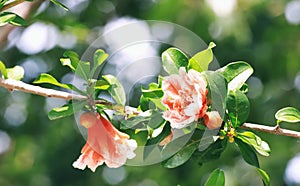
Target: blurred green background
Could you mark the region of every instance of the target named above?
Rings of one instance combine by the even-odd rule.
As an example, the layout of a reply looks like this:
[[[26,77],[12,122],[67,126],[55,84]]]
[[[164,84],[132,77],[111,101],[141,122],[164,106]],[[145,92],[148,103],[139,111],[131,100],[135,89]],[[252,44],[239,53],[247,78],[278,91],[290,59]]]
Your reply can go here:
[[[25,28],[17,28],[10,32],[6,44],[1,43],[0,59],[9,67],[20,65],[26,69],[24,82],[32,82],[39,73],[46,72],[52,74],[58,79],[66,82],[70,80],[67,69],[61,66],[59,60],[65,50],[73,50],[82,54],[95,39],[99,37],[105,25],[113,21],[126,19],[147,20],[160,20],[175,23],[187,28],[199,36],[207,43],[213,41],[218,45],[213,51],[221,66],[233,61],[244,60],[251,64],[255,71],[253,76],[248,82],[250,90],[248,94],[251,104],[251,111],[249,122],[271,125],[275,125],[274,113],[285,105],[300,108],[300,1],[275,0],[277,1],[217,0],[198,1],[194,0],[145,0],[141,1],[135,0],[110,1],[106,0],[60,0],[70,8],[70,12],[66,12],[59,7],[44,1],[28,18],[30,25]],[[66,118],[55,121],[48,121],[47,112],[53,107],[62,105],[65,101],[32,95],[20,92],[10,92],[0,87],[0,186],[16,186],[29,185],[33,186],[84,185],[134,185],[143,186],[202,185],[210,172],[218,166],[225,170],[226,178],[226,185],[262,185],[261,181],[253,168],[245,163],[234,145],[229,145],[219,160],[200,166],[193,159],[184,165],[174,169],[164,169],[159,164],[141,167],[126,166],[116,169],[110,169],[104,166],[99,167],[94,174],[89,170],[82,171],[73,168],[72,164],[78,157],[85,141],[79,132],[73,117]],[[268,172],[271,178],[271,185],[275,186],[288,185],[300,185],[299,155],[300,149],[300,141],[293,138],[262,133],[256,133],[269,143],[272,151],[270,157],[259,157],[262,168]],[[284,127],[300,131],[300,125],[283,123]],[[296,160],[289,164],[297,167],[286,170],[289,161],[298,155]],[[1,27],[0,32],[5,32]]]

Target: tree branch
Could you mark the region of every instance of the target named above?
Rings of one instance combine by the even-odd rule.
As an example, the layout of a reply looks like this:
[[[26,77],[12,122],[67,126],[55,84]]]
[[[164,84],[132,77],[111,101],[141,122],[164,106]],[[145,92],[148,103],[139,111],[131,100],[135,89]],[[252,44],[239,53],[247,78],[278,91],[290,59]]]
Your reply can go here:
[[[285,129],[280,128],[279,125],[278,125],[274,127],[268,126],[257,124],[248,123],[244,123],[241,127],[241,128],[253,130],[265,132],[277,135],[288,136],[296,138],[300,138],[300,132],[295,131],[291,130]]]
[[[42,96],[47,97],[51,97],[63,99],[68,100],[74,99],[75,100],[82,100],[89,99],[85,96],[76,94],[69,93],[62,91],[55,90],[47,88],[43,88],[38,86],[31,85],[23,82],[10,79],[6,79],[0,78],[0,87],[4,87],[10,91],[17,90],[25,92]],[[286,129],[282,129],[278,126],[273,127],[257,124],[248,123],[244,123],[241,127],[241,128],[265,132],[278,135],[294,137],[295,138],[300,138],[300,132],[295,131]],[[95,103],[103,104],[107,104],[108,102],[101,100],[95,100]],[[125,111],[129,109],[130,111],[134,111],[137,109],[129,107],[125,107]]]
[[[87,99],[87,97],[81,95],[69,93],[62,91],[55,90],[47,88],[43,88],[41,87],[28,84],[21,81],[18,81],[10,79],[6,79],[0,78],[0,86],[5,88],[9,90],[9,91],[18,90],[20,91],[38,95],[46,97],[50,97],[63,99],[68,100],[74,99],[75,100],[82,100]]]
[[[18,0],[14,1],[3,6],[0,10],[0,12],[4,11],[15,6],[20,4],[26,1],[27,0]]]

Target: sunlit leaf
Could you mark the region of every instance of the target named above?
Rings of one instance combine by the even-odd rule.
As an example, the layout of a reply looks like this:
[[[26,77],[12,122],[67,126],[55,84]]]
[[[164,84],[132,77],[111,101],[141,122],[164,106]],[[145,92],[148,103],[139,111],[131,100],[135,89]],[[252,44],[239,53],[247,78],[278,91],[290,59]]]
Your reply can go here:
[[[242,61],[237,61],[239,62],[232,62],[218,70],[217,71],[222,73],[223,75],[226,79],[228,83],[228,91],[235,90],[239,90],[250,76],[253,72],[253,68],[247,63]]]
[[[201,51],[193,56],[189,61],[188,67],[189,69],[193,69],[200,72],[208,70],[208,67],[210,63],[211,63],[213,59],[213,55],[212,48],[213,48],[217,45],[214,44],[216,43],[210,42],[208,48],[202,51]]]
[[[12,12],[2,12],[4,13],[0,13],[0,26],[2,26],[8,23],[16,26],[26,26],[27,24],[27,23],[23,18],[16,14]]]
[[[147,98],[161,98],[163,95],[164,94],[161,88],[154,89],[150,90],[144,89],[142,87],[142,95]]]
[[[6,69],[7,73],[7,77],[8,79],[21,80],[24,76],[24,71],[23,67],[19,66],[16,66],[12,68],[8,68]]]
[[[227,104],[228,114],[231,121],[234,127],[237,127],[243,124],[248,118],[250,111],[250,104],[248,99],[246,95],[239,90],[235,91],[230,91],[227,97]]]
[[[86,104],[85,101],[80,101],[82,102],[78,102],[67,104],[61,107],[53,108],[48,114],[48,118],[51,120],[59,119],[74,114],[74,112],[77,112],[82,109],[85,105]]]
[[[66,58],[61,58],[60,60],[63,66],[68,66],[71,70],[75,72],[76,69],[80,60],[79,59],[79,55],[75,52],[71,51],[67,51],[62,55]]]
[[[106,54],[104,50],[100,49],[98,49],[94,54],[94,65],[91,71],[90,77],[93,77],[95,72],[100,65],[107,59],[109,55],[107,53]]]
[[[260,176],[261,176],[264,186],[270,186],[270,178],[268,174],[263,170],[259,168],[256,169]]]
[[[51,2],[59,6],[65,10],[65,11],[69,11],[69,8],[65,6],[65,5],[60,2],[56,0],[50,0]]]
[[[4,78],[7,79],[7,70],[5,65],[1,60],[0,63],[0,71]]]
[[[204,186],[224,186],[225,184],[225,176],[224,171],[218,168],[214,170],[210,175],[208,179],[205,183]]]
[[[174,155],[170,158],[162,162],[162,165],[166,168],[174,168],[179,166],[183,164],[190,159],[192,155],[198,148],[200,142],[198,141],[192,141],[183,147]]]
[[[107,90],[110,86],[110,85],[107,81],[101,80],[97,80],[94,87],[95,90]]]
[[[259,164],[257,156],[253,148],[253,147],[239,139],[240,138],[235,138],[235,142],[238,146],[242,155],[243,159],[249,164],[258,168],[259,168]]]
[[[106,80],[109,84],[110,86],[108,90],[110,94],[116,102],[116,103],[121,105],[125,105],[126,101],[126,96],[125,91],[122,85],[116,77],[111,75],[106,75],[102,76],[104,80]]]
[[[46,83],[58,86],[63,88],[72,90],[73,86],[74,85],[68,84],[63,84],[58,82],[54,77],[49,74],[43,74],[45,73],[41,74],[40,75],[40,76],[36,78],[34,82],[33,83],[37,84]]]
[[[250,145],[260,154],[264,156],[269,156],[271,150],[270,149],[269,145],[258,136],[254,134],[255,133],[248,131],[244,131],[246,132],[238,132],[236,137],[238,138],[249,145]]]
[[[169,74],[178,74],[178,69],[181,67],[187,67],[188,63],[188,59],[186,55],[180,50],[176,48],[170,48],[168,49],[162,53],[162,62],[164,70]]]
[[[287,108],[283,108],[276,112],[275,117],[278,121],[283,121],[293,123],[300,122],[300,111],[298,109],[291,107],[285,107]]]

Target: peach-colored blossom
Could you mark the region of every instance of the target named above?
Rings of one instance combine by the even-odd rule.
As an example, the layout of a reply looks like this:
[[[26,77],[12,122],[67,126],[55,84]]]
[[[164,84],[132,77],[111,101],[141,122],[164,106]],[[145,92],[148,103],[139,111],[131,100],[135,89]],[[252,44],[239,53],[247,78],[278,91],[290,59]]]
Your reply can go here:
[[[206,87],[207,85],[206,81],[200,73],[192,69],[187,72],[183,66],[179,70],[179,74],[175,74],[168,76],[164,78],[162,84],[162,88],[164,95],[162,99],[162,103],[168,108],[163,114],[164,118],[171,123],[171,127],[180,129],[187,126],[194,121],[196,121],[200,118],[203,118],[206,113],[208,107],[206,103],[207,89]]]
[[[128,135],[117,130],[107,119],[102,116],[98,114],[84,113],[80,120],[82,125],[88,127],[88,135],[87,142],[84,146],[81,151],[81,155],[78,160],[73,163],[73,167],[78,168],[83,170],[86,166],[92,170],[95,171],[97,167],[105,162],[108,167],[112,168],[116,168],[121,166],[125,164],[127,159],[131,159],[135,157],[135,153],[133,151],[137,148],[137,144],[135,140],[129,139]]]
[[[217,129],[221,127],[223,121],[221,117],[217,111],[210,111],[212,112],[207,112],[205,116],[204,117],[204,122],[207,128],[213,130],[213,129]]]

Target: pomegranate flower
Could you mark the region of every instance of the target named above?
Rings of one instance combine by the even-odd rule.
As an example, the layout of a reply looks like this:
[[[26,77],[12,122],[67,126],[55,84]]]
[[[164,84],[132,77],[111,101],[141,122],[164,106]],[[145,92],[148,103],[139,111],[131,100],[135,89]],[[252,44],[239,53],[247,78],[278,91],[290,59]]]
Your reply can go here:
[[[216,129],[221,127],[222,123],[223,122],[221,117],[217,111],[210,111],[212,112],[207,112],[205,116],[204,117],[204,122],[207,128],[210,129]]]
[[[81,151],[81,155],[78,160],[73,163],[73,167],[84,170],[86,166],[94,172],[98,166],[103,164],[105,162],[108,167],[112,168],[116,168],[121,166],[125,164],[127,159],[131,159],[136,156],[133,151],[137,148],[137,144],[135,140],[129,139],[128,135],[119,131],[105,118],[98,114],[88,113],[83,113],[80,118],[80,122],[84,127],[88,128],[88,135],[87,142],[84,146]]]
[[[169,109],[163,113],[163,117],[171,123],[171,127],[180,129],[185,127],[194,121],[196,121],[201,118],[205,115],[207,109],[206,100],[207,91],[206,87],[207,85],[206,80],[202,77],[200,73],[192,69],[186,72],[184,67],[179,68],[179,74],[174,74],[164,78],[162,84],[162,88],[164,95],[162,99],[162,103]]]
[[[183,128],[187,126],[191,123],[205,117],[208,108],[207,103],[207,95],[208,91],[206,87],[207,87],[207,83],[204,77],[198,72],[192,69],[187,72],[183,66],[179,70],[179,74],[175,74],[168,76],[163,79],[162,85],[162,89],[164,93],[162,100],[162,104],[166,106],[167,110],[163,114],[164,119],[165,119],[171,123],[171,127],[179,129]],[[208,120],[213,117],[210,117],[208,115],[205,124],[209,124],[209,129],[215,129],[215,126],[220,126],[219,120]],[[214,122],[218,122],[217,124]]]

